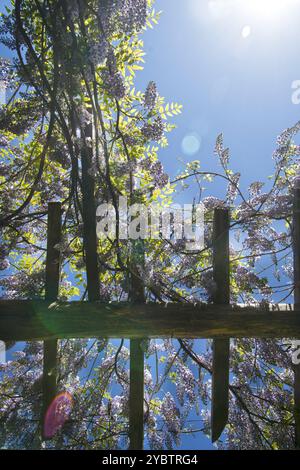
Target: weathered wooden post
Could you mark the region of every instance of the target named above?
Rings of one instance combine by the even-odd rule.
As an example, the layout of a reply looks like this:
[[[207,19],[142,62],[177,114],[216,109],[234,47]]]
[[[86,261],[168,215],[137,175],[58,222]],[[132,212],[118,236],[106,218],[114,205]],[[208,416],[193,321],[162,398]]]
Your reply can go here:
[[[130,450],[143,450],[144,434],[144,357],[143,344],[141,339],[134,339],[130,341],[130,384],[129,407],[129,430]]]
[[[295,308],[300,308],[300,181],[296,180],[293,199],[293,241],[294,263],[294,300]],[[295,430],[295,444],[296,448],[300,448],[300,365],[294,364],[293,368],[294,372],[294,408]]]
[[[130,450],[139,450],[143,449],[144,435],[144,360],[143,339],[139,338],[130,340],[130,381],[129,404],[129,430]],[[138,265],[143,265],[144,259],[144,248],[142,239],[132,243],[132,269],[133,273],[130,280],[130,301],[134,303],[145,303],[145,298],[144,287],[143,283],[139,277],[137,270]]]
[[[56,300],[59,292],[60,270],[60,250],[58,246],[62,239],[61,216],[61,204],[57,202],[53,202],[48,205],[47,247],[46,268],[46,273],[45,296],[46,300],[51,302]],[[42,409],[42,435],[43,439],[47,438],[44,433],[45,429],[45,421],[46,413],[50,405],[57,395],[57,340],[48,340],[44,342],[42,393],[43,394]]]
[[[228,421],[229,395],[229,363],[230,339],[215,339],[213,342],[213,364],[212,387],[212,410],[211,415],[212,441],[215,442],[221,435]],[[230,286],[229,243],[229,233],[230,219],[229,210],[225,209],[215,209],[214,213],[213,240],[213,277],[215,285],[213,300],[216,305],[230,304]]]
[[[97,255],[97,244],[96,221],[95,188],[95,182],[92,174],[93,154],[92,140],[93,138],[93,132],[92,113],[91,115],[91,122],[86,124],[83,135],[85,142],[82,153],[82,206],[83,228],[83,237],[86,268],[88,299],[90,301],[96,301],[100,300],[99,271]]]

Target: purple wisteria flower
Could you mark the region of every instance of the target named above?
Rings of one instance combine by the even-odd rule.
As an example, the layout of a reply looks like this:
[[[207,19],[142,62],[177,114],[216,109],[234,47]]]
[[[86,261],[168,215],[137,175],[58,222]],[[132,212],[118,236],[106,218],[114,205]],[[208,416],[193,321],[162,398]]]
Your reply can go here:
[[[119,71],[114,71],[111,73],[106,70],[102,73],[102,77],[104,84],[104,86],[113,97],[117,99],[121,99],[125,97],[126,90],[124,82],[122,75]]]
[[[95,66],[103,63],[107,57],[107,56],[109,45],[105,37],[102,35],[97,42],[92,42],[89,46],[89,58],[90,60]]]
[[[147,0],[100,0],[98,4],[98,16],[101,23],[102,27],[108,35],[117,30],[123,33],[128,34],[134,31],[140,31],[145,26],[147,17]]]
[[[0,84],[1,86],[6,88],[12,85],[13,75],[13,71],[11,62],[7,59],[0,57]]]
[[[152,176],[154,182],[156,187],[161,188],[165,187],[168,183],[169,182],[169,178],[168,174],[165,173],[164,168],[161,162],[157,161],[153,163],[150,159],[145,159],[140,163],[140,167],[142,170],[149,171]]]
[[[151,111],[153,110],[156,105],[158,96],[156,83],[154,81],[150,81],[148,85],[145,93],[144,102],[144,106]]]
[[[166,424],[167,428],[167,430],[171,433],[177,435],[180,431],[180,413],[178,407],[177,407],[174,399],[170,393],[168,392],[165,396],[162,403],[161,408],[162,415]]]
[[[153,122],[149,122],[145,123],[141,130],[141,131],[143,135],[146,139],[148,141],[158,141],[162,138],[164,131],[165,127],[161,117],[157,116]]]

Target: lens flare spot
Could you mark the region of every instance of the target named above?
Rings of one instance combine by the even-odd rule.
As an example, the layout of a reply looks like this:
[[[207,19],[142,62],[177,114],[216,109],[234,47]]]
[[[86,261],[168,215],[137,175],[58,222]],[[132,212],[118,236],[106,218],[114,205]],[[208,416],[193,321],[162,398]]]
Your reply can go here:
[[[182,141],[182,150],[186,155],[191,156],[197,154],[200,149],[201,145],[201,137],[194,133],[186,135]]]
[[[62,427],[68,419],[72,410],[73,404],[73,399],[70,393],[64,392],[55,397],[47,410],[44,425],[44,437],[47,439],[52,439],[55,435]]]
[[[251,34],[251,27],[249,25],[245,25],[242,30],[242,33],[241,34],[244,39],[248,38]]]

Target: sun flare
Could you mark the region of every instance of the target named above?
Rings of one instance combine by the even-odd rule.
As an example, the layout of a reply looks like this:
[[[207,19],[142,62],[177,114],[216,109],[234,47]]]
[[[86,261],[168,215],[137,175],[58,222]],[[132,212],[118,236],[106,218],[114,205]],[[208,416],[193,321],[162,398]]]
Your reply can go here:
[[[279,20],[284,13],[288,11],[291,7],[299,5],[300,7],[300,0],[209,0],[208,5],[210,11],[213,16],[217,18],[222,16],[230,11],[243,15],[247,15],[249,19],[256,20],[270,21]]]
[[[249,10],[249,13],[254,15],[263,19],[268,19],[272,20],[275,18],[279,18],[285,9],[292,5],[290,4],[296,3],[295,0],[240,0],[239,3],[244,4],[244,7]]]

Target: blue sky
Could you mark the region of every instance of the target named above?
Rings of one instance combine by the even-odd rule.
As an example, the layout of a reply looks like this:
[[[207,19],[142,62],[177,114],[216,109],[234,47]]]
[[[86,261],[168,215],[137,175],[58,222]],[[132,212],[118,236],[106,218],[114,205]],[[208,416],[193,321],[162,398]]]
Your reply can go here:
[[[171,134],[169,148],[161,152],[161,157],[170,173],[176,173],[180,167],[177,159],[199,159],[204,169],[218,168],[213,153],[215,139],[220,132],[224,133],[225,143],[231,150],[233,169],[242,173],[242,185],[244,189],[251,180],[264,179],[273,172],[272,155],[277,135],[285,128],[291,126],[299,120],[300,106],[292,103],[292,82],[300,78],[300,73],[298,57],[300,0],[156,0],[157,10],[164,10],[159,25],[145,34],[146,63],[145,69],[137,79],[142,88],[150,78],[157,81],[160,93],[169,100],[176,100],[184,105],[183,115],[177,120],[178,129]],[[181,146],[183,138],[190,133],[197,133],[202,143],[199,152],[191,157],[184,155]],[[218,190],[222,194],[221,186]],[[248,37],[242,36],[250,33]]]
[[[218,166],[213,151],[216,137],[220,132],[224,132],[225,144],[230,147],[232,168],[242,173],[242,188],[246,188],[252,180],[266,180],[273,170],[272,157],[277,135],[284,129],[293,125],[300,119],[300,106],[292,103],[292,82],[300,79],[299,55],[300,33],[299,23],[300,13],[300,0],[156,0],[156,10],[164,10],[160,22],[155,29],[147,31],[144,36],[146,55],[145,69],[137,76],[137,85],[143,90],[151,79],[156,81],[160,92],[167,100],[180,102],[184,106],[183,113],[176,121],[178,127],[170,136],[170,146],[161,152],[161,159],[169,173],[175,175],[181,168],[179,160],[199,159],[203,169],[216,170]],[[191,156],[186,155],[182,148],[182,140],[189,135],[196,136],[201,144],[198,152]],[[210,448],[208,440],[199,434],[194,441],[185,440],[183,448]],[[224,188],[220,185],[213,191],[220,196],[224,195]],[[9,1],[1,0],[0,12]],[[0,45],[0,54],[7,54]],[[211,194],[212,190],[208,188],[207,195]]]

